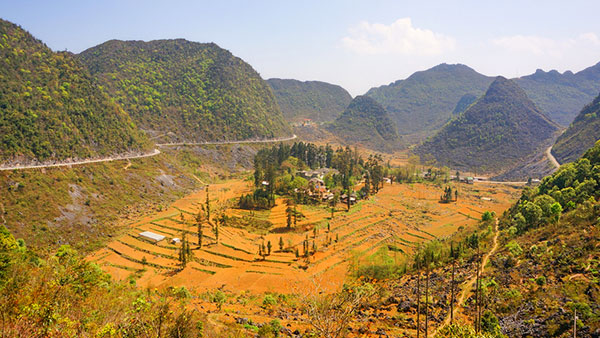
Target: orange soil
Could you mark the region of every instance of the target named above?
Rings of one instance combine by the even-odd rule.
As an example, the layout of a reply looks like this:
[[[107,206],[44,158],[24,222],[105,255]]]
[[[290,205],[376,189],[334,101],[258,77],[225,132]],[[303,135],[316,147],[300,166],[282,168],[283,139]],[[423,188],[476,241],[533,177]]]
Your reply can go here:
[[[258,293],[267,292],[291,293],[315,278],[326,281],[335,288],[343,284],[353,253],[373,254],[381,245],[394,244],[409,254],[419,242],[448,236],[460,227],[474,226],[485,210],[503,212],[516,197],[517,189],[480,184],[471,186],[459,185],[459,201],[446,204],[438,203],[441,188],[426,184],[395,184],[385,186],[377,195],[356,205],[347,213],[344,206],[338,205],[334,220],[329,220],[329,207],[296,206],[307,218],[298,220],[297,228],[290,232],[272,233],[263,236],[238,228],[220,227],[219,244],[214,242],[214,234],[208,225],[204,226],[204,246],[199,251],[195,233],[187,234],[196,261],[192,262],[182,271],[178,271],[178,244],[170,244],[167,239],[155,245],[136,238],[140,231],[146,230],[181,238],[181,229],[195,232],[194,216],[205,201],[206,193],[202,191],[194,193],[175,202],[166,210],[150,214],[133,223],[129,232],[88,257],[116,278],[123,279],[142,268],[141,260],[144,256],[148,263],[137,282],[141,286],[148,287],[185,286],[199,291],[218,288],[234,292],[245,290]],[[249,191],[250,187],[247,181],[236,180],[209,186],[213,210],[221,208],[228,214],[247,213],[230,208],[227,201]],[[279,252],[279,238],[283,239],[286,249],[290,244],[302,253],[302,243],[308,234],[310,248],[315,241],[319,251],[308,259],[308,268],[304,259],[296,260],[294,252]],[[268,216],[274,228],[286,228],[286,202],[279,198]],[[258,245],[269,241],[272,245],[272,253],[263,261],[258,254]],[[320,225],[315,239],[312,229],[316,224]],[[183,226],[179,220],[182,213],[187,224]],[[326,231],[326,222],[330,222],[331,234]],[[480,196],[492,197],[492,201],[481,200]],[[337,234],[340,243],[334,242]]]

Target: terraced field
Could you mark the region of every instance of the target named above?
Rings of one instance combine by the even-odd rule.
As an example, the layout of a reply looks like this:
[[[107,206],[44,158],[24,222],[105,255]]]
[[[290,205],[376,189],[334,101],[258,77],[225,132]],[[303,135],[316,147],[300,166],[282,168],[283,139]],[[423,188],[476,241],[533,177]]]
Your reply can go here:
[[[205,201],[206,195],[204,191],[192,194],[174,203],[167,210],[149,215],[131,224],[130,231],[89,257],[116,278],[121,279],[136,276],[138,285],[150,287],[183,286],[200,291],[217,288],[233,291],[247,290],[255,292],[293,292],[309,281],[317,278],[333,288],[340,285],[348,272],[350,261],[373,254],[383,245],[392,244],[401,250],[399,254],[410,254],[419,242],[448,236],[460,227],[474,226],[485,210],[501,213],[517,197],[518,189],[504,186],[479,184],[459,186],[459,200],[445,205],[438,202],[442,188],[430,184],[387,185],[375,196],[360,202],[347,213],[340,204],[334,218],[330,220],[330,210],[323,206],[296,206],[303,215],[292,229],[286,229],[286,200],[277,198],[276,206],[269,211],[253,212],[235,209],[232,199],[251,190],[248,182],[238,180],[209,186],[213,211],[241,217],[252,217],[273,223],[270,228],[260,231],[224,226],[219,227],[219,243],[208,225],[204,226],[203,248],[198,248],[196,226],[194,216]],[[174,237],[180,237],[184,231],[192,247],[193,261],[183,270],[179,269],[178,260],[179,244],[172,244],[169,240]],[[151,231],[168,237],[159,243],[152,243],[137,236],[141,231]],[[303,242],[308,239],[310,249],[316,244],[317,252],[308,258],[295,258],[295,248],[303,254]],[[259,245],[270,241],[272,246],[271,254],[263,258],[257,254]],[[284,245],[284,251],[279,248],[280,238]],[[492,200],[482,200],[485,196]]]

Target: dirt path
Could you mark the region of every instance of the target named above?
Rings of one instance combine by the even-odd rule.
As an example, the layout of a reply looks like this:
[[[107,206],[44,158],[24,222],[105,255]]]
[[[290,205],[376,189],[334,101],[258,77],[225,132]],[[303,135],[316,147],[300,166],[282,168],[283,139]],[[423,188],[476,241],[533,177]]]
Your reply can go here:
[[[456,319],[456,314],[458,310],[468,296],[477,280],[477,276],[475,275],[465,284],[459,297],[455,303],[454,310],[454,316]],[[499,221],[496,218],[495,227],[495,233],[493,239],[493,244],[491,249],[483,258],[481,264],[480,274],[483,274],[486,265],[491,255],[494,254],[498,247],[498,235],[499,237],[498,225]],[[450,318],[450,312],[442,324],[438,326],[431,336],[435,336],[435,335],[439,329],[450,324],[451,316]]]
[[[144,154],[138,155],[129,155],[110,157],[103,158],[97,159],[92,159],[80,161],[66,162],[51,163],[47,164],[33,165],[7,166],[9,167],[4,166],[0,167],[0,171],[7,170],[13,170],[32,169],[39,168],[58,167],[85,164],[104,162],[114,161],[119,160],[127,160],[154,156],[160,154],[160,150],[154,149],[152,152]]]
[[[546,151],[546,155],[548,159],[552,164],[554,167],[558,169],[560,166],[560,164],[552,154],[552,152],[551,154],[552,146],[549,146]]]
[[[265,143],[280,142],[289,141],[297,138],[297,134],[290,137],[267,139],[248,140],[234,141],[226,141],[204,142],[191,143],[187,142],[171,143],[155,144],[160,147],[177,146],[183,146],[187,145],[191,146],[196,145],[221,145],[232,144],[255,143]]]

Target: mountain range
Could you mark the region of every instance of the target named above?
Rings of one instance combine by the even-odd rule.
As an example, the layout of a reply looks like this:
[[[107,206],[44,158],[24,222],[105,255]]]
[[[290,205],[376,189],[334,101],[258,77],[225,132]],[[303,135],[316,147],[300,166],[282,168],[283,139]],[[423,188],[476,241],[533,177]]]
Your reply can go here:
[[[176,38],[176,40],[134,41],[111,40],[82,52],[78,57],[108,92],[130,115],[135,122],[159,141],[176,141],[239,140],[255,138],[265,138],[291,135],[291,129],[285,121],[269,86],[250,65],[213,43],[198,43]]]
[[[531,100],[547,115],[554,121],[563,126],[568,126],[574,119],[582,108],[594,99],[600,90],[600,62],[579,72],[575,73],[567,71],[561,74],[555,70],[545,72],[539,69],[533,74],[515,79],[516,84],[523,88]]]
[[[104,156],[117,153],[136,152],[144,151],[151,147],[151,143],[119,105],[115,103],[103,89],[98,85],[82,63],[69,52],[53,52],[46,45],[18,26],[5,20],[0,20],[0,123],[0,163],[46,162],[71,158],[84,158]]]
[[[552,149],[552,153],[560,163],[573,162],[583,155],[587,149],[591,148],[600,138],[600,94],[588,105],[582,110],[564,133],[560,135]]]
[[[400,138],[397,132],[396,126],[385,109],[373,99],[367,96],[356,96],[341,115],[336,120],[331,123],[326,125],[326,129],[347,143],[364,146],[368,148],[385,151],[390,151],[399,147],[400,143]]]
[[[516,83],[503,77],[497,77],[489,87],[484,96],[480,98],[464,112],[449,122],[434,136],[415,149],[424,161],[431,157],[439,164],[462,170],[492,172],[499,172],[540,151],[543,143],[552,138],[559,127],[541,112]]]
[[[400,134],[411,136],[416,142],[432,135],[454,116],[464,109],[485,91],[494,78],[480,74],[466,65],[456,64],[441,64],[428,70],[416,72],[404,80],[399,80],[390,84],[370,89],[366,94],[372,97],[388,110],[392,118],[398,125]],[[576,73],[567,71],[562,74],[554,70],[547,72],[538,69],[534,74],[513,79],[525,92],[541,111],[561,126],[568,126],[585,104],[591,102],[600,90],[600,63]]]
[[[273,90],[273,91],[285,119],[290,122],[301,122],[305,119],[310,119],[316,122],[329,122],[335,120],[345,109],[352,100],[350,94],[342,87],[324,82],[318,81],[301,81],[290,79],[280,79],[274,78],[266,80]]]
[[[425,71],[420,71],[413,74],[405,80],[399,80],[390,84],[370,89],[365,95],[373,98],[385,108],[396,123],[400,134],[405,135],[420,135],[419,139],[431,134],[436,130],[442,127],[451,117],[453,111],[462,97],[467,93],[477,97],[482,95],[493,79],[478,73],[474,70],[464,65],[456,65],[442,64]]]

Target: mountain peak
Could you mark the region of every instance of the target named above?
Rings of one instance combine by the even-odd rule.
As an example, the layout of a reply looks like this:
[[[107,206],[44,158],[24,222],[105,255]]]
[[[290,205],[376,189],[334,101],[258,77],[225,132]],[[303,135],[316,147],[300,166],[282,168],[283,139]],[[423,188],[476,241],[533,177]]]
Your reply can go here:
[[[386,110],[375,100],[369,96],[363,95],[353,99],[346,109],[328,128],[334,134],[349,143],[356,144],[379,150],[388,151],[397,148],[400,144],[400,138],[397,132],[396,125],[390,118]]]
[[[538,152],[557,129],[556,125],[541,113],[525,93],[514,81],[498,76],[489,87],[485,95],[473,104],[464,112],[443,127],[434,137],[417,148],[417,153],[421,156],[432,156],[441,164],[463,170],[470,170],[474,169],[497,173],[507,169],[524,158],[532,155]]]
[[[511,100],[517,101],[528,100],[527,96],[523,90],[513,81],[506,78],[502,76],[497,76],[494,80],[489,87],[485,94],[484,99],[488,102]]]

